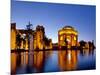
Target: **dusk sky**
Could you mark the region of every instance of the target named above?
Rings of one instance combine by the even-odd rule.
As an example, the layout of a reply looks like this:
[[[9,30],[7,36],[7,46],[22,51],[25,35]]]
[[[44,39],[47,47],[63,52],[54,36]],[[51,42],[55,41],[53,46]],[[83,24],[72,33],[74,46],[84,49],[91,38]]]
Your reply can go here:
[[[67,25],[74,27],[78,32],[78,41],[83,40],[87,41],[91,41],[94,40],[95,42],[96,36],[96,23],[95,18],[96,20],[96,14],[95,16],[96,12],[96,8],[95,6],[83,5],[79,5],[63,4],[47,3],[32,2],[18,1],[12,1],[11,12],[11,23],[12,23],[16,22],[17,28],[22,29],[26,28],[26,24],[27,25],[29,21],[33,24],[33,29],[35,29],[37,25],[43,25],[45,28],[45,32],[47,37],[52,39],[53,43],[58,42],[58,30]]]

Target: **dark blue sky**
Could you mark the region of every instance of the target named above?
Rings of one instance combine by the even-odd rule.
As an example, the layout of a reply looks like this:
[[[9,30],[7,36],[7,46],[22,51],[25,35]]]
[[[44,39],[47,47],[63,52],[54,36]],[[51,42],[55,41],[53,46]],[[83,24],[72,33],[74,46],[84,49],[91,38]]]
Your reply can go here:
[[[95,16],[96,12],[96,7],[94,6],[84,5],[86,6],[82,5],[78,5],[64,4],[58,4],[52,3],[54,4],[48,3],[44,3],[32,2],[16,1],[12,1],[11,12],[11,22],[16,22],[17,24],[17,28],[25,28],[29,21],[33,24],[34,30],[38,24],[41,25],[43,25],[45,28],[45,32],[47,37],[52,38],[53,43],[58,41],[58,30],[65,26],[65,25],[69,25],[74,27],[78,32],[79,34],[78,36],[79,40],[78,38],[79,42],[81,40],[89,41],[97,39],[96,38],[96,23],[95,18],[96,20],[96,14]]]

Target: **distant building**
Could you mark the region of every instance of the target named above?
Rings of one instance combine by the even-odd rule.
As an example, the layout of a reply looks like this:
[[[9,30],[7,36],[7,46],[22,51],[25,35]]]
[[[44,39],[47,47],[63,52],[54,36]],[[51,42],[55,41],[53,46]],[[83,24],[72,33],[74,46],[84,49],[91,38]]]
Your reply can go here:
[[[16,29],[16,23],[11,23],[11,50],[19,49],[23,49],[28,50],[29,46],[29,44],[30,44],[30,48],[35,50],[38,49],[52,49],[52,40],[47,38],[45,35],[45,28],[42,26],[38,25],[36,28],[36,30],[31,30],[31,32],[26,29]],[[28,41],[29,41],[28,37],[28,33],[31,33],[30,36],[31,34],[30,39],[30,43]]]
[[[34,36],[33,40],[34,38],[34,44],[33,42],[34,46],[34,49],[52,49],[52,40],[47,38],[45,35],[45,28],[42,26],[38,25],[36,28],[35,33],[34,31]]]
[[[12,23],[11,26],[11,48],[12,50],[16,48],[16,23]]]
[[[64,45],[64,47],[71,48],[73,46],[77,46],[78,40],[78,33],[73,27],[69,26],[66,26],[64,27],[58,31],[58,44],[59,48],[63,47]]]
[[[28,30],[25,30],[25,29],[18,29],[16,30],[17,34],[19,34],[20,35],[20,40],[17,40],[18,39],[16,34],[16,43],[17,43],[17,41],[20,41],[21,42],[20,49],[25,49],[28,50],[28,47],[29,45],[28,45],[28,34],[29,33]],[[31,32],[34,33],[34,31]],[[18,46],[16,46],[16,49]],[[17,44],[16,44],[17,45]]]
[[[35,34],[36,40],[36,48],[39,49],[43,49],[44,45],[44,43],[45,31],[43,26],[38,25],[36,28],[36,36]]]

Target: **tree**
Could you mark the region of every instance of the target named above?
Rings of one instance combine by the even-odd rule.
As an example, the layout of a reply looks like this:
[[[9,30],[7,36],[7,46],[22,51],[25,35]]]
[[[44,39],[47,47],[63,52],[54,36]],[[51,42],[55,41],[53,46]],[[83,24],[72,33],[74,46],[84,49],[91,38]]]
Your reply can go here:
[[[88,40],[89,48],[93,48],[91,49],[95,48],[94,43],[90,41],[89,42]]]
[[[16,41],[17,49],[20,49],[21,43],[21,36],[18,32],[16,36]]]
[[[65,37],[64,41],[67,46],[68,44],[68,42],[66,38]]]
[[[78,42],[80,43],[80,47],[82,48],[85,47],[86,42],[82,40],[83,41]]]
[[[50,44],[50,43],[49,39],[45,36],[43,40],[45,43],[45,45],[49,46]]]

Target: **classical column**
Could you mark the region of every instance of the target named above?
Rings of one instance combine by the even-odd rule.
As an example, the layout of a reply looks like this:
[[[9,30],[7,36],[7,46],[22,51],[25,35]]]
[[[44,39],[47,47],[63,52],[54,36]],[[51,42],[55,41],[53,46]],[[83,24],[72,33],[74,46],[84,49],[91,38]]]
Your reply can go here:
[[[73,42],[72,44],[73,39],[72,38],[73,38],[73,34],[71,34],[71,46],[72,46]]]
[[[78,39],[78,35],[76,35],[76,47],[77,45]]]
[[[60,39],[59,34],[59,30],[58,33],[58,49],[59,47],[59,37]],[[54,49],[54,46],[53,47]]]

